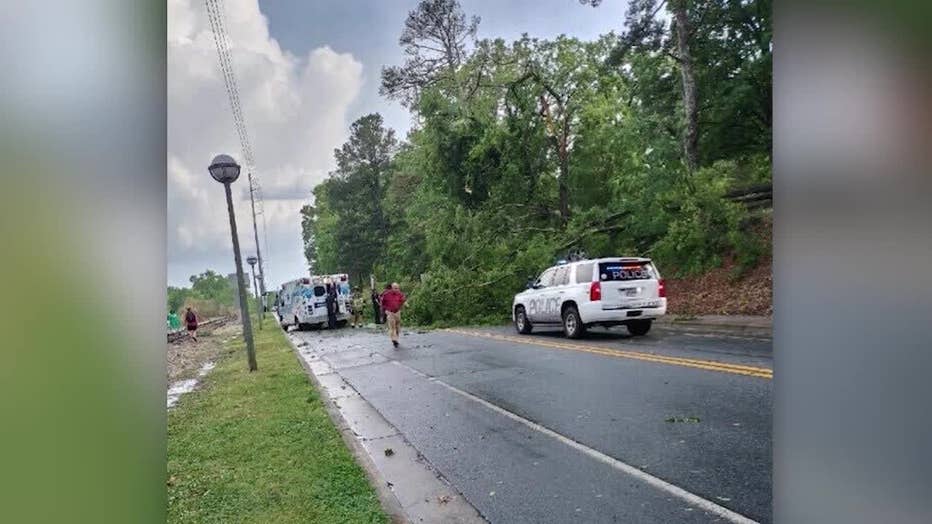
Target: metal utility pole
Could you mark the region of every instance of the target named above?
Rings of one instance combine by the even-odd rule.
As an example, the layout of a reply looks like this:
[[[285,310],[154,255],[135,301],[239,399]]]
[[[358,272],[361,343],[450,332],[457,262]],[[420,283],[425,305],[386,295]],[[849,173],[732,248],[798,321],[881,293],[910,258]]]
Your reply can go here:
[[[261,294],[260,305],[260,328],[261,326],[261,318],[264,314],[266,306],[265,301],[266,291],[263,266],[259,240],[257,229],[257,224],[254,193],[254,185],[251,171],[248,175],[253,226],[254,230],[254,236],[259,269],[258,281]]]
[[[262,330],[263,317],[263,313],[261,310],[263,306],[260,301],[259,289],[256,282],[256,276],[255,267],[257,260],[258,260],[256,256],[247,257],[247,262],[251,267],[252,274],[253,280],[253,284],[255,291],[257,302],[257,307],[261,309],[258,316],[259,324],[259,329]]]
[[[258,369],[255,352],[251,322],[248,309],[248,305],[238,235],[232,198],[231,185],[240,175],[240,167],[229,155],[218,155],[213,160],[208,169],[213,178],[224,185],[229,217],[232,238],[242,321],[244,338],[246,346],[249,370],[254,372]]]

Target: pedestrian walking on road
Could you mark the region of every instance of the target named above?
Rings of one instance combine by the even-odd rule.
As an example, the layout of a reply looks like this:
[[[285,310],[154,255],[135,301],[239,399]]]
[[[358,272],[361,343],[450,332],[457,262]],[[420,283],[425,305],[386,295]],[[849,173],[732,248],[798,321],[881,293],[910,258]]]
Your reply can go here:
[[[406,296],[400,290],[400,286],[396,283],[392,283],[388,290],[383,293],[381,297],[381,302],[386,314],[389,330],[389,335],[394,347],[398,349],[401,325],[401,310],[406,300]]]
[[[384,294],[392,289],[392,284],[387,283],[382,293],[379,298],[380,305],[380,309],[381,323],[387,323],[387,316],[386,312],[382,298]]]
[[[189,334],[196,343],[197,341],[198,316],[196,313],[190,306],[186,307],[185,320],[186,327]]]
[[[353,320],[352,324],[353,328],[359,327],[363,327],[363,314],[365,303],[365,298],[357,285],[352,295],[352,310]]]

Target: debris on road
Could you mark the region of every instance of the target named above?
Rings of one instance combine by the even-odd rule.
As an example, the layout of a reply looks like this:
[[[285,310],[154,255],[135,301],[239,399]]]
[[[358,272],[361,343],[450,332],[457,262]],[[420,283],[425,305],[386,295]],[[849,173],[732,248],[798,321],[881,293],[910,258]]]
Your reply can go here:
[[[384,453],[385,456],[389,457],[394,455],[394,452],[392,448],[385,448]]]
[[[669,417],[664,421],[670,423],[675,423],[679,422],[684,423],[699,423],[700,419],[697,417]]]

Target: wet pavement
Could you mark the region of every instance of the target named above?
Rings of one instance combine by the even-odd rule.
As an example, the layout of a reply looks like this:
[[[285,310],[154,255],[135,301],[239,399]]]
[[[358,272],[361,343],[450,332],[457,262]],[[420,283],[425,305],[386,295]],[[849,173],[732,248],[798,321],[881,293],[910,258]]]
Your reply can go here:
[[[769,522],[771,510],[771,343],[769,339],[657,332],[641,338],[628,337],[623,330],[595,330],[584,340],[568,341],[557,333],[518,335],[509,327],[406,333],[398,350],[392,348],[386,335],[370,330],[292,332],[299,350],[312,369],[334,374],[334,387],[351,386],[346,401],[368,403],[490,522]]]

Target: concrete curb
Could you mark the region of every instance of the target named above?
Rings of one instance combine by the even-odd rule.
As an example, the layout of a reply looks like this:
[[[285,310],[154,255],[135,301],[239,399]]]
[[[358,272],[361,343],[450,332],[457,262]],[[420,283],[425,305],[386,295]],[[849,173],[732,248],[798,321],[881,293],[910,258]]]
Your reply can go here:
[[[325,361],[319,360],[311,364],[304,356],[293,338],[286,333],[289,343],[311,382],[320,394],[329,415],[357,462],[364,470],[379,499],[383,509],[394,523],[439,522],[462,523],[486,523],[478,511],[454,488],[441,477],[430,465],[425,463],[419,452],[404,439],[403,435],[386,420]],[[364,421],[347,419],[343,409],[347,404],[355,404],[357,409],[367,413],[361,417]],[[389,465],[385,457],[373,456],[375,451],[384,447],[387,442],[394,452]],[[395,487],[385,475],[395,475],[408,478],[403,486]],[[363,433],[376,437],[367,439],[356,431],[362,421],[367,430]],[[446,499],[442,506],[430,501],[439,495]]]
[[[388,482],[382,475],[361,443],[356,439],[336,404],[324,390],[322,385],[308,363],[302,357],[298,348],[286,331],[285,336],[295,355],[312,384],[318,392],[332,421],[339,432],[344,442],[353,455],[357,462],[364,470],[380,501],[382,508],[394,524],[406,524],[410,521],[405,517],[401,504],[388,486]]]
[[[655,328],[677,332],[714,335],[725,335],[764,338],[772,338],[772,319],[764,317],[738,317],[716,316],[694,317],[682,319],[671,315],[655,321]]]

